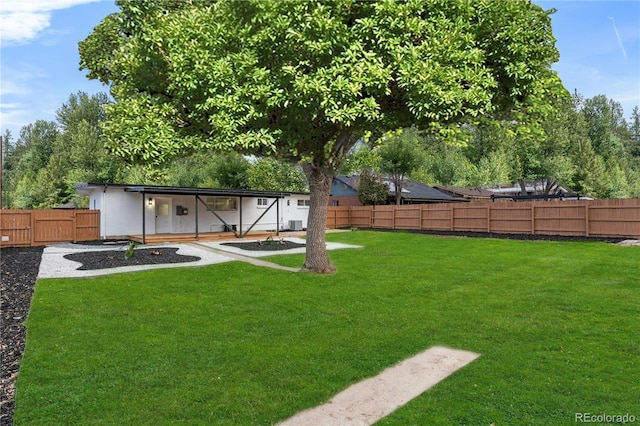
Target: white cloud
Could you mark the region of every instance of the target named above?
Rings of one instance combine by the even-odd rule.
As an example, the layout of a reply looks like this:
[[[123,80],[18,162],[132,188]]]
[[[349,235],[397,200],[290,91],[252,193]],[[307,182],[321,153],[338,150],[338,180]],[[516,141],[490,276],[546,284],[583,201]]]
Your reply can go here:
[[[51,19],[51,12],[55,10],[64,9],[82,4],[91,3],[100,0],[5,0],[0,3],[0,41],[4,44],[25,44],[36,38],[42,31],[49,27]]]

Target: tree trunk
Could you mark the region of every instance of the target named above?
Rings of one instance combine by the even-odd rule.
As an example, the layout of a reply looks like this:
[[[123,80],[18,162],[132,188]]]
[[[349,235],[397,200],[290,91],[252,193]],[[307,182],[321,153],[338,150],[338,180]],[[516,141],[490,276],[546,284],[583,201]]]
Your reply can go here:
[[[519,183],[521,190],[520,196],[527,196],[528,194],[526,187],[526,184],[524,180],[520,180]]]
[[[333,168],[326,164],[320,164],[304,163],[304,169],[307,176],[310,189],[310,205],[308,217],[306,249],[306,256],[303,270],[318,273],[328,274],[336,272],[336,268],[329,259],[326,249],[326,243],[325,234],[327,215],[327,208],[330,195],[331,185],[334,175]]]

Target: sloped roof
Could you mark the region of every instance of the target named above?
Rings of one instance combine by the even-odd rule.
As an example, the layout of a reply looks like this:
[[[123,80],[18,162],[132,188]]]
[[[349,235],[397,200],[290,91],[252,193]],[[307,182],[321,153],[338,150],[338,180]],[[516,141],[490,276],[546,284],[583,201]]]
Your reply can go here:
[[[53,209],[63,209],[61,210],[68,209],[78,209],[78,206],[74,203],[76,202],[71,201],[64,204],[53,207]]]
[[[459,196],[467,198],[490,198],[494,193],[486,189],[470,188],[463,188],[459,187],[442,185],[434,186],[434,188],[454,196]]]
[[[350,188],[354,190],[357,190],[360,182],[360,176],[358,175],[337,175],[333,178],[341,182]]]
[[[404,180],[403,184],[401,197],[405,200],[412,202],[465,202],[469,200],[449,194],[419,182]],[[360,181],[360,175],[354,175],[348,176],[344,175],[336,175],[334,179],[357,191]],[[389,186],[389,196],[395,196],[395,185],[387,178],[382,181]]]
[[[467,199],[450,195],[435,188],[429,186],[422,183],[408,180],[403,181],[403,185],[401,197],[406,200],[414,202],[423,201],[438,202],[467,202]],[[394,191],[391,195],[395,195]]]

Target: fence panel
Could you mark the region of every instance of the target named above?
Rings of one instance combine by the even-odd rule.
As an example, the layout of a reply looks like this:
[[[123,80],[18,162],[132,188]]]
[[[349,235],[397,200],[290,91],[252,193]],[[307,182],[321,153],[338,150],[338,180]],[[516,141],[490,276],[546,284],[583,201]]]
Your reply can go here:
[[[367,228],[372,228],[372,206],[355,206],[350,208],[350,226],[356,227]]]
[[[421,229],[421,209],[420,205],[406,205],[402,206],[398,206],[394,210],[394,229]]]
[[[348,206],[340,207],[342,206],[329,206],[327,214],[327,228],[332,229],[350,227],[350,211]]]
[[[451,206],[446,204],[426,204],[422,206],[422,210],[421,229],[445,231],[453,231],[452,211]]]
[[[489,206],[490,210],[490,232],[512,234],[528,234],[532,233],[532,208],[530,203],[521,203],[515,204],[504,202],[499,202]]]
[[[588,207],[585,205],[562,204],[561,200],[553,204],[533,205],[532,210],[534,223],[533,228],[535,234],[550,235],[583,236],[587,236],[587,213]]]
[[[31,246],[31,211],[25,210],[0,210],[0,246]]]
[[[344,217],[340,220],[341,226],[350,226],[392,229],[416,229],[440,231],[469,231],[494,233],[610,237],[640,238],[640,199],[621,199],[617,200],[567,200],[511,202],[489,202],[466,204],[436,204],[392,206],[374,206],[348,207],[350,211],[349,224],[344,224]]]
[[[611,236],[640,237],[640,206],[634,205],[625,205],[611,206],[598,205],[589,207],[589,225],[588,232],[590,236]]]
[[[86,241],[100,238],[99,219],[99,211],[95,210],[0,210],[0,233],[2,237],[0,245],[5,246],[37,246],[70,241]]]
[[[394,229],[394,214],[395,206],[391,205],[383,205],[379,206],[375,206],[372,212],[372,228]]]
[[[98,210],[75,210],[76,218],[76,241],[88,241],[100,239],[100,218]]]
[[[484,205],[480,205],[475,203],[472,205],[457,205],[451,204],[452,211],[453,229],[455,231],[488,232],[489,232],[489,209]]]
[[[32,212],[32,221],[33,225],[32,232],[32,245],[45,245],[65,241],[75,241],[75,215],[69,214],[74,212],[63,210],[43,210]]]

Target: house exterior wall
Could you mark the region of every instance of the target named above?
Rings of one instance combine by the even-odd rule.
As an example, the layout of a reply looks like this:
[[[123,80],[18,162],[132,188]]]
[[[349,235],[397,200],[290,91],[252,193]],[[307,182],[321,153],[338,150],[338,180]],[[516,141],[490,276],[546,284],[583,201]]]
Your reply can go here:
[[[290,229],[289,222],[292,221],[302,221],[302,227],[306,230],[309,208],[309,200],[310,198],[308,194],[292,194],[285,198],[281,208],[281,220],[280,218],[281,229]]]
[[[142,227],[142,195],[137,193],[129,193],[120,188],[108,188],[104,190],[95,189],[90,196],[90,209],[101,210],[101,215],[100,232],[101,238],[112,238],[123,237],[128,235],[141,233]],[[153,233],[155,226],[154,220],[155,216],[153,208],[145,204],[145,216],[147,228],[147,232]]]
[[[329,200],[329,206],[361,206],[363,205],[359,200],[357,195],[337,196],[332,195]]]
[[[198,232],[224,232],[224,223],[204,206],[194,195],[167,195],[143,194],[136,192],[125,192],[123,188],[115,187],[105,188],[95,188],[90,195],[90,209],[101,210],[100,238],[120,238],[129,235],[142,234],[142,218],[144,214],[146,235],[152,235],[158,233],[194,233],[196,229],[196,208],[198,219]],[[304,229],[307,224],[309,194],[292,194],[279,201],[279,212],[276,205],[269,208],[275,200],[274,198],[259,199],[252,197],[242,197],[242,224],[240,224],[240,197],[220,197],[200,196],[203,203],[211,202],[213,198],[231,198],[235,200],[236,210],[215,210],[216,214],[229,225],[234,225],[238,231],[246,231],[264,213],[263,217],[253,226],[252,230],[275,231],[279,225],[280,230],[289,229],[289,220],[301,221]],[[169,206],[169,229],[156,227],[156,210],[158,202],[167,199]],[[181,215],[177,214],[178,207],[186,209],[188,213]]]

